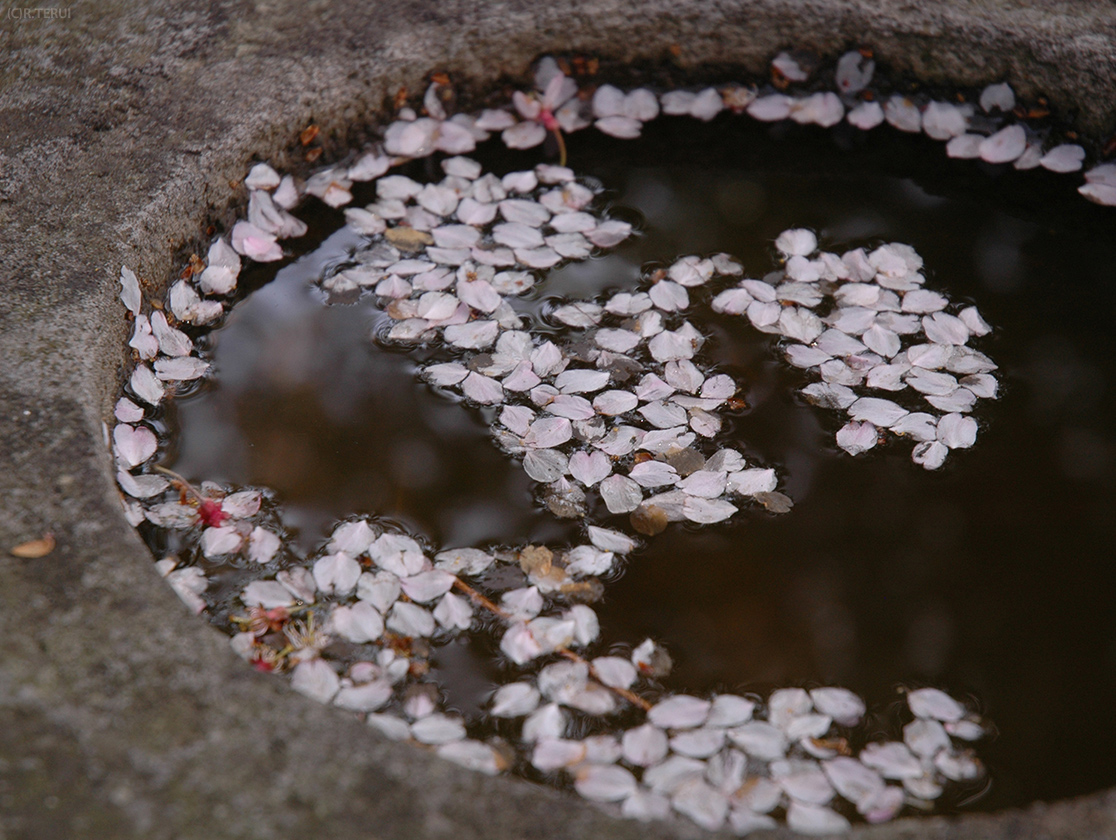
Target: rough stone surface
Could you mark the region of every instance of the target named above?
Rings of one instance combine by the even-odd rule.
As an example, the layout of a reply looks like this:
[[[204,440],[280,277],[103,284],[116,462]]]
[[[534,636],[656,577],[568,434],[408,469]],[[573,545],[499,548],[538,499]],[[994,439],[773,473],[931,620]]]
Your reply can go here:
[[[730,63],[757,71],[779,48],[806,44],[828,55],[865,42],[884,63],[930,80],[977,85],[1006,78],[1024,95],[1044,93],[1096,138],[1116,127],[1116,15],[1111,4],[1080,0],[1035,4],[1012,0],[953,0],[928,5],[892,0],[696,0],[501,2],[238,0],[73,3],[65,20],[0,18],[0,371],[0,728],[0,838],[482,838],[697,837],[701,832],[684,821],[648,826],[615,820],[586,803],[512,779],[491,779],[456,768],[407,745],[387,744],[355,720],[293,694],[282,681],[251,673],[229,650],[226,639],[188,613],[155,573],[147,550],[122,517],[103,436],[126,358],[116,276],[125,262],[158,294],[183,254],[199,247],[206,225],[226,219],[245,194],[237,183],[255,158],[287,163],[300,129],[317,122],[330,151],[358,139],[399,86],[420,92],[425,74],[438,68],[471,85],[522,73],[540,52],[578,50],[625,60],[661,60],[675,44],[683,67]],[[864,838],[1099,838],[1116,836],[1116,791],[994,815],[909,820],[853,832]],[[49,531],[58,539],[54,553],[37,560],[15,559],[5,549]]]

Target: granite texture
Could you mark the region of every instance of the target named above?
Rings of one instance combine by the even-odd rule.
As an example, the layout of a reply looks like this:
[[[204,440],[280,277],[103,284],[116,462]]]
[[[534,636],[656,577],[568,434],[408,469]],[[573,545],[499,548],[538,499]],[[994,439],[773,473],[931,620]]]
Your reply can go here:
[[[503,76],[521,78],[534,56],[551,51],[582,51],[624,61],[660,62],[675,48],[681,69],[714,64],[759,70],[780,47],[809,46],[828,56],[865,42],[891,67],[929,80],[974,85],[1007,78],[1024,95],[1043,93],[1094,139],[1116,128],[1116,8],[1089,0],[1042,3],[960,0],[930,4],[888,0],[610,0],[533,2],[242,0],[73,2],[64,18],[13,16],[11,5],[0,12],[0,520],[0,838],[482,838],[699,837],[703,832],[683,821],[647,826],[615,820],[590,804],[510,778],[492,779],[454,767],[407,745],[386,743],[357,721],[292,693],[285,683],[245,669],[216,630],[190,616],[152,568],[151,556],[122,515],[103,434],[127,359],[117,280],[121,263],[133,268],[152,292],[163,288],[184,255],[201,247],[207,225],[227,219],[246,198],[238,182],[254,159],[288,164],[300,129],[318,123],[328,155],[361,138],[399,86],[421,92],[425,74],[441,69],[472,90]],[[908,820],[853,832],[863,838],[1116,838],[1116,791],[994,815]],[[58,539],[54,552],[40,559],[11,558],[5,549],[49,531]]]

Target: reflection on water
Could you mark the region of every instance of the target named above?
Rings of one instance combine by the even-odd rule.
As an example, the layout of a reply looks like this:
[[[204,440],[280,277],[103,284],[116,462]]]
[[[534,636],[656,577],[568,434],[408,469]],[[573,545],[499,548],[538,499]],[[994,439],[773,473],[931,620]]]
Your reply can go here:
[[[666,643],[678,665],[669,685],[691,690],[837,682],[886,707],[899,684],[924,681],[976,697],[1002,733],[981,751],[993,770],[989,807],[1080,793],[1116,783],[1116,670],[1114,477],[1116,356],[1108,325],[1116,295],[1116,246],[1103,233],[1114,220],[1076,198],[1021,199],[1010,174],[987,182],[1000,204],[956,184],[956,167],[928,174],[918,154],[942,154],[908,138],[876,139],[844,152],[815,132],[795,132],[772,145],[763,126],[694,138],[682,143],[669,119],[647,143],[573,142],[572,161],[609,187],[611,201],[642,218],[645,233],[608,256],[557,270],[541,293],[577,296],[637,282],[639,266],[691,252],[730,251],[754,277],[769,270],[772,238],[789,226],[813,226],[828,250],[882,240],[909,242],[925,257],[931,285],[976,302],[997,331],[983,346],[1001,366],[1004,396],[977,415],[985,427],[975,448],[958,455],[938,474],[913,466],[901,447],[852,460],[831,443],[838,423],[795,398],[801,375],[781,364],[765,338],[729,319],[704,319],[714,359],[744,383],[748,408],[730,423],[734,446],[779,469],[796,509],[780,519],[758,516],[724,528],[671,528],[635,558],[598,607],[607,641],[635,643],[649,634]],[[574,532],[534,508],[529,480],[490,444],[485,418],[414,382],[412,358],[376,347],[369,339],[379,317],[369,301],[326,307],[304,280],[351,245],[342,232],[242,303],[212,340],[219,381],[178,407],[181,432],[176,468],[189,476],[274,487],[305,547],[316,545],[334,520],[352,511],[385,513],[446,545],[567,540]],[[477,651],[451,644],[438,663],[454,704],[475,710],[492,680],[470,669]],[[880,170],[919,171],[914,180]]]

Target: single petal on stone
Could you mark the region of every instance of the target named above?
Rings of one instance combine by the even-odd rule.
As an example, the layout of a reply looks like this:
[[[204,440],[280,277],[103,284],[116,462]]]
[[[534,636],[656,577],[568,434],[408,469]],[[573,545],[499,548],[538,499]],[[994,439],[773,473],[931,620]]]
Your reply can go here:
[[[311,698],[323,703],[329,703],[340,690],[340,682],[339,678],[330,665],[318,658],[301,661],[296,665],[292,674],[291,685],[295,690]]]
[[[839,834],[847,832],[851,827],[847,819],[831,808],[792,801],[787,811],[787,823],[791,830],[800,833],[814,836]]]
[[[668,752],[668,739],[663,730],[650,724],[644,724],[624,732],[622,740],[623,758],[631,764],[640,767],[649,767],[656,764],[664,759]]]
[[[575,788],[580,795],[588,799],[605,802],[619,801],[628,797],[636,791],[638,783],[630,771],[615,765],[588,765],[579,770],[575,776]]]
[[[120,277],[121,288],[120,297],[126,308],[134,315],[138,316],[141,312],[142,296],[138,280],[134,272],[128,268],[122,265]]]
[[[836,72],[836,80],[838,89],[842,94],[851,95],[858,93],[870,84],[875,68],[875,63],[871,58],[867,58],[855,49],[843,54],[837,63]]]
[[[786,257],[797,256],[810,256],[817,248],[817,237],[812,231],[805,229],[790,229],[780,234],[775,241],[775,247]]]
[[[155,454],[159,443],[153,432],[145,426],[134,426],[121,423],[114,426],[113,433],[114,451],[118,458],[129,470],[145,462]]]
[[[1014,110],[1016,102],[1014,93],[1010,85],[1006,83],[990,84],[982,91],[979,102],[981,107],[985,112],[990,113],[994,110],[998,110],[1004,113]]]
[[[421,743],[433,745],[438,745],[460,740],[464,738],[466,733],[463,723],[458,719],[441,714],[435,713],[422,718],[411,724],[412,737]]]
[[[699,779],[692,779],[681,784],[671,797],[671,804],[674,809],[692,820],[706,830],[715,831],[722,826],[727,815],[729,802],[727,796]]]

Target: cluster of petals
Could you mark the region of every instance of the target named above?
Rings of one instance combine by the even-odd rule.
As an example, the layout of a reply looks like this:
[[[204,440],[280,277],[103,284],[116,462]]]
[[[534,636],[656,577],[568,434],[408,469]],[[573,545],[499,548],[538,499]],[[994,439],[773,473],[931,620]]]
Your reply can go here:
[[[767,697],[666,695],[626,729],[615,722],[666,657],[651,639],[627,652],[595,653],[600,630],[594,610],[563,595],[616,569],[638,544],[626,534],[587,523],[584,544],[560,548],[432,550],[419,539],[362,518],[342,522],[320,550],[302,559],[281,540],[282,529],[260,492],[205,485],[188,500],[174,480],[153,468],[160,448],[152,418],[166,396],[209,371],[190,334],[221,319],[244,261],[283,260],[282,241],[305,235],[307,225],[291,213],[307,195],[345,211],[346,221],[365,241],[350,263],[332,267],[319,281],[332,296],[373,293],[392,320],[384,339],[406,345],[441,343],[451,358],[424,366],[422,378],[474,405],[497,407],[491,434],[542,488],[552,510],[584,515],[595,492],[609,511],[705,524],[727,520],[749,499],[780,509],[777,474],[716,443],[724,409],[740,385],[703,361],[704,334],[690,321],[692,293],[714,285],[713,311],[745,317],[759,331],[779,336],[786,361],[816,377],[801,393],[812,403],[848,417],[835,442],[854,456],[892,436],[914,440],[912,460],[930,470],[976,440],[975,404],[998,394],[993,361],[968,345],[991,330],[978,311],[925,287],[921,259],[910,246],[893,243],[836,254],[820,250],[813,232],[795,228],[778,236],[779,269],[756,281],[730,255],[684,256],[631,289],[597,300],[562,300],[546,315],[571,341],[533,331],[511,303],[555,267],[617,247],[635,233],[629,224],[599,212],[594,187],[565,166],[543,165],[497,178],[465,155],[496,132],[510,149],[535,148],[548,137],[592,127],[616,138],[639,137],[644,123],[664,115],[710,120],[727,111],[760,120],[870,129],[883,124],[945,142],[948,156],[1067,173],[1084,169],[1085,151],[1014,118],[1015,95],[1007,84],[990,85],[973,104],[875,93],[873,60],[852,51],[837,61],[834,91],[793,92],[817,71],[789,52],[773,61],[780,89],[737,85],[661,92],[601,85],[583,92],[552,58],[538,63],[533,91],[516,91],[508,107],[451,115],[442,81],[427,89],[421,114],[405,107],[365,155],[297,181],[260,162],[247,173],[247,216],[211,244],[204,266],[172,284],[162,305],[150,306],[134,273],[123,267],[120,282],[136,361],[108,434],[129,521],[186,531],[200,559],[242,558],[252,572],[238,599],[255,621],[233,637],[233,649],[259,666],[270,620],[285,625],[284,667],[298,692],[363,716],[387,737],[413,740],[464,766],[494,774],[516,763],[504,744],[469,738],[462,718],[439,709],[438,694],[399,639],[437,643],[494,626],[478,619],[477,586],[498,615],[499,650],[517,677],[493,693],[490,714],[522,721],[516,750],[541,773],[564,772],[580,794],[642,821],[680,813],[704,828],[744,834],[772,826],[779,811],[793,830],[818,835],[845,830],[852,810],[873,823],[937,799],[948,784],[977,780],[984,771],[968,744],[984,736],[984,726],[965,706],[934,687],[909,691],[903,740],[872,743],[850,756],[845,736],[864,716],[864,702],[844,688],[781,689]],[[202,567],[166,557],[156,567],[194,612],[206,610],[209,584]],[[1116,168],[1109,163],[1086,171],[1080,193],[1097,204],[1116,205]],[[391,172],[396,163],[442,153],[443,180],[425,184]],[[354,183],[375,181],[376,201],[352,208]],[[520,569],[493,591],[487,573],[500,564]],[[332,640],[344,641],[348,655],[330,653]]]

